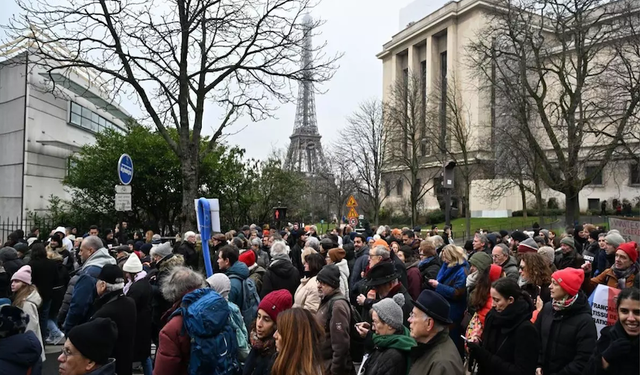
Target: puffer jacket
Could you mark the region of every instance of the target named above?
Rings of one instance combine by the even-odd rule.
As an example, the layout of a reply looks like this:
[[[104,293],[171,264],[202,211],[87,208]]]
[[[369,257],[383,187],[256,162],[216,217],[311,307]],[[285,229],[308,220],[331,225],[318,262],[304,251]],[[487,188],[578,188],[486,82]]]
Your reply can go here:
[[[321,303],[316,316],[318,322],[325,331],[325,339],[321,345],[320,350],[324,362],[325,374],[330,375],[345,375],[354,373],[354,367],[350,355],[350,335],[349,337],[351,308],[348,302],[344,300],[336,300],[331,303],[331,299],[344,297],[337,288],[334,292],[322,298]],[[333,307],[332,311],[328,311],[331,305]]]
[[[42,375],[42,363],[41,354],[43,349],[38,339],[32,331],[26,331],[25,333],[13,335],[8,337],[0,338],[0,370],[3,375]]]
[[[315,275],[311,278],[305,278],[300,281],[300,284],[294,295],[294,302],[293,307],[298,307],[306,309],[313,313],[316,313],[319,307],[320,303],[320,297],[317,290],[317,279]]]
[[[237,261],[224,272],[229,277],[231,286],[228,298],[229,301],[239,306],[243,306],[243,289],[242,285],[244,281],[248,278],[250,273],[248,267],[243,262]],[[264,287],[264,276],[263,278],[263,289]]]
[[[535,325],[540,336],[541,348],[537,367],[541,367],[544,375],[578,375],[583,373],[595,346],[597,334],[595,324],[591,315],[591,311],[585,294],[580,292],[576,301],[566,309],[559,311],[555,311],[552,306],[552,302],[546,303],[538,315]]]
[[[155,363],[153,371],[153,375],[187,375],[190,356],[190,338],[187,332],[183,332],[183,316],[179,314],[172,317],[161,330],[159,336],[159,343],[155,359]],[[168,317],[180,306],[181,300],[172,306],[167,312]]]
[[[18,253],[14,248],[10,247],[0,248],[0,261],[9,277],[10,279],[13,274],[19,270],[24,264],[23,260],[18,257]]]
[[[287,255],[274,255],[272,259],[273,259],[263,279],[263,285],[260,294],[261,299],[269,293],[275,290],[284,289],[288,290],[293,297],[300,282],[300,276],[296,267],[291,262]]]
[[[426,289],[428,286],[428,280],[436,278],[440,269],[442,265],[441,259],[437,256],[433,256],[422,260],[418,263],[418,267],[420,271],[421,277],[421,289]]]
[[[364,375],[407,375],[409,368],[409,358],[411,349],[417,345],[414,339],[410,337],[409,330],[403,326],[403,331],[389,336],[384,336],[385,341],[381,341],[376,344],[375,333],[368,334],[364,344],[368,349],[368,356],[359,372],[360,374],[364,370]]]
[[[583,374],[586,375],[602,375],[606,374],[625,375],[636,375],[640,373],[640,341],[637,337],[633,338],[628,335],[618,320],[615,325],[603,328],[601,332],[601,336],[597,343],[592,355]],[[604,371],[602,364],[602,353],[610,347],[611,343],[620,339],[625,339],[630,341],[630,353],[621,353],[614,359],[609,362],[609,367]]]
[[[75,273],[71,278],[67,287],[58,315],[58,324],[67,332],[76,325],[82,323],[86,317],[93,302],[93,294],[95,286],[95,278],[97,278],[103,266],[107,264],[116,264],[116,260],[111,256],[106,248],[101,248],[91,255]],[[83,298],[77,297],[72,309],[72,299],[77,284],[81,276],[88,275],[91,278],[86,280],[86,283],[82,283],[83,291]],[[92,284],[90,279],[94,279]]]
[[[340,289],[341,293],[345,296],[349,296],[349,270],[348,266],[347,261],[346,259],[343,259],[339,262],[334,264],[339,268],[340,272]]]

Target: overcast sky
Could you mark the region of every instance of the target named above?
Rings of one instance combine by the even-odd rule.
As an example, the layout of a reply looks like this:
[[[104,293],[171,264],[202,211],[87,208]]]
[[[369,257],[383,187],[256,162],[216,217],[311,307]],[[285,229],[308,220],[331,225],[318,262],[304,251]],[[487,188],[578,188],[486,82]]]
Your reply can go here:
[[[337,51],[345,54],[339,62],[340,67],[331,81],[320,87],[325,94],[316,96],[316,107],[319,131],[322,136],[323,148],[327,149],[329,144],[336,139],[337,133],[345,124],[345,118],[355,110],[360,102],[372,98],[380,98],[382,91],[382,64],[375,56],[392,36],[399,31],[399,11],[416,0],[321,0],[319,6],[314,10],[313,17],[322,19],[326,22],[319,32],[323,33],[314,40],[314,46],[327,41],[327,55],[334,55]],[[244,148],[248,157],[263,159],[275,148],[282,148],[287,144],[294,125],[295,105],[291,104],[279,108],[275,113],[275,118],[253,124],[247,120],[241,120],[231,129],[236,131],[242,129],[239,133],[228,137],[226,142]],[[18,11],[14,0],[1,0],[3,8],[0,17],[0,23],[5,23],[9,16]],[[429,4],[428,8],[435,9],[445,4],[447,0],[418,0]],[[138,111],[132,103],[121,104],[134,115]],[[205,134],[211,134],[213,126],[204,130]],[[209,120],[216,121],[215,114],[209,114]],[[426,13],[416,18],[425,17]]]

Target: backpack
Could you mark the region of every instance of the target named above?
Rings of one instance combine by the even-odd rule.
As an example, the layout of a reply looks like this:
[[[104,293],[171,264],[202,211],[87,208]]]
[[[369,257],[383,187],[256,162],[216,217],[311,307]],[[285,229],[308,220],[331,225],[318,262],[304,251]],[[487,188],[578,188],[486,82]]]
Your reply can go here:
[[[238,357],[241,362],[244,362],[248,356],[251,349],[248,335],[247,330],[244,323],[244,320],[238,307],[238,306],[233,303],[228,301],[230,312],[229,321],[236,335],[238,346]]]
[[[244,280],[237,275],[230,275],[229,279],[237,279],[241,281],[242,287],[242,305],[238,306],[242,314],[247,332],[249,332],[252,324],[257,316],[258,307],[260,302],[260,298],[253,280],[249,278]]]
[[[188,375],[226,375],[237,374],[240,368],[237,359],[238,350],[236,336],[232,327],[228,324],[230,312],[227,302],[223,297],[213,290],[208,288],[194,290],[183,297],[181,306],[170,316],[183,315],[183,332],[186,331],[191,339],[190,358],[188,369]]]
[[[329,301],[328,318],[325,324],[325,333],[329,328],[330,321],[332,317],[333,307],[334,302],[338,300],[342,300],[346,302],[350,310],[349,332],[350,340],[350,355],[353,362],[359,363],[362,361],[364,353],[364,344],[365,338],[361,337],[356,328],[356,324],[363,321],[360,314],[354,308],[344,296],[338,296],[330,299]]]

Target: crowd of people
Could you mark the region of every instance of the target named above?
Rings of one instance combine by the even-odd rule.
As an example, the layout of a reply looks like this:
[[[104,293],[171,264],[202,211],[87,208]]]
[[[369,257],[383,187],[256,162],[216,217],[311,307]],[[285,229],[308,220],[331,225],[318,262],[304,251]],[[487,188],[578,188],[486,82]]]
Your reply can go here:
[[[219,375],[286,375],[479,374],[522,375],[639,374],[640,304],[638,246],[613,230],[606,231],[588,224],[569,227],[561,234],[534,226],[533,231],[479,232],[462,246],[456,245],[449,227],[444,232],[382,226],[359,233],[346,224],[321,235],[315,226],[302,227],[295,222],[278,231],[253,225],[211,237],[209,245],[214,274],[205,277],[199,236],[189,231],[173,244],[152,233],[129,232],[125,223],[101,236],[96,225],[80,236],[74,228],[57,227],[41,242],[37,227],[26,237],[22,231],[13,232],[0,250],[0,374],[41,374],[46,345],[64,345],[58,358],[60,375],[128,375],[137,368],[146,375],[214,374]],[[597,332],[588,297],[600,284],[620,290],[614,306],[608,309],[616,322]]]

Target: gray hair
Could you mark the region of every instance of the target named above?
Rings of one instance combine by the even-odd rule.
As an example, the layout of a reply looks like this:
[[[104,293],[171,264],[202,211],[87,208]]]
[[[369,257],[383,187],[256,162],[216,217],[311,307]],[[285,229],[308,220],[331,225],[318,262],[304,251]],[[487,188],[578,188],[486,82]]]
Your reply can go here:
[[[272,255],[283,254],[288,254],[289,250],[289,248],[285,242],[280,240],[278,240],[273,243],[271,247],[271,253]]]
[[[82,242],[82,244],[85,248],[89,248],[93,250],[94,251],[96,251],[104,247],[102,240],[97,236],[89,236],[85,238],[84,238]]]
[[[383,260],[389,259],[390,257],[390,252],[383,246],[377,246],[372,250],[372,254],[370,251],[370,255],[381,256]]]
[[[106,289],[105,293],[108,293],[116,291],[121,290],[124,288],[124,283],[118,283],[114,284],[106,283],[105,281]]]
[[[182,266],[177,266],[171,270],[168,276],[163,281],[161,288],[162,295],[167,301],[174,303],[187,293],[195,289],[201,288],[205,286],[205,281],[202,275],[189,268]]]
[[[509,256],[510,254],[509,248],[504,244],[503,243],[499,243],[498,245],[497,243],[495,247],[494,245],[494,249],[497,248],[499,248],[501,251],[503,255]]]
[[[474,236],[477,237],[481,243],[486,244],[489,242],[487,236],[485,234],[481,234],[479,233]]]
[[[306,242],[305,245],[305,247],[310,247],[317,251],[318,252],[320,252],[320,241],[315,237],[309,237]]]
[[[444,245],[444,239],[439,235],[435,235],[430,237],[432,239],[433,243],[437,249],[440,246]]]
[[[255,245],[259,247],[262,245],[262,240],[258,238],[255,238],[251,240],[251,245]]]

